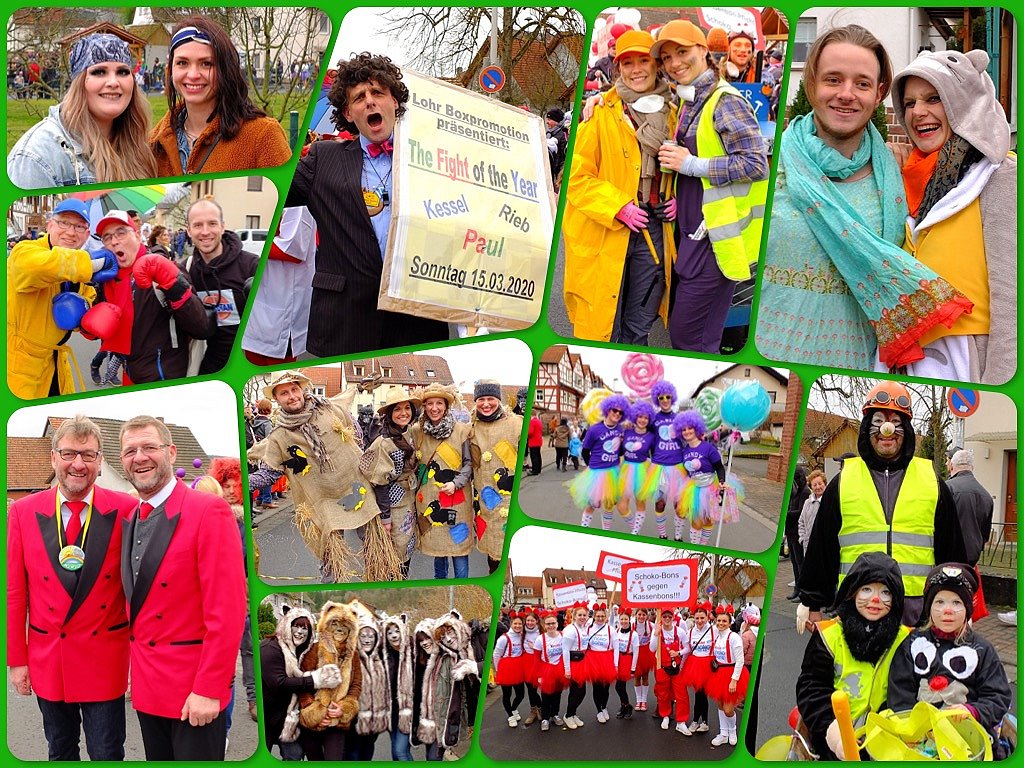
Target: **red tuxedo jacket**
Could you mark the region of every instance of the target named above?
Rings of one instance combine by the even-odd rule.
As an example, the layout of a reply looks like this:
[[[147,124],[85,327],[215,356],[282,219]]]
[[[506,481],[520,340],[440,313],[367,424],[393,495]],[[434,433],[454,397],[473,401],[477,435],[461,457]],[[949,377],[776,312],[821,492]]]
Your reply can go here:
[[[125,694],[128,677],[128,627],[121,576],[122,521],[139,502],[131,496],[95,487],[93,512],[85,542],[85,565],[77,572],[70,572],[59,566],[56,513],[56,487],[24,498],[13,504],[8,515],[7,548],[7,662],[10,667],[28,665],[32,684],[38,696],[51,701],[90,702],[111,700]]]
[[[137,711],[177,719],[190,692],[220,700],[221,710],[228,706],[247,606],[241,543],[238,527],[229,505],[222,498],[191,490],[178,480],[157,521],[157,527],[141,561],[138,578],[134,578],[130,562],[137,510],[124,523],[121,568],[128,609],[133,706]]]

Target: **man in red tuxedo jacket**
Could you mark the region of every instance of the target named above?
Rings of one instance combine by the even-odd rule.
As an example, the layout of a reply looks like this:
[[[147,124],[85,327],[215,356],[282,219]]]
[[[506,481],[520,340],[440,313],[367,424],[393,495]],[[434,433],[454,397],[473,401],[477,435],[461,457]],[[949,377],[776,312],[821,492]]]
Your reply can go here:
[[[121,429],[121,460],[128,479],[139,493],[141,505],[124,523],[121,569],[128,610],[133,705],[139,717],[147,760],[224,760],[226,721],[224,710],[230,702],[235,666],[247,608],[240,538],[229,504],[221,498],[191,490],[173,476],[176,447],[164,422],[147,415],[129,419]]]
[[[49,760],[80,760],[80,727],[84,727],[87,751],[91,760],[124,760],[125,724],[124,695],[127,687],[129,634],[121,578],[122,521],[139,503],[133,497],[95,486],[102,462],[102,435],[97,425],[82,415],[63,421],[52,439],[51,460],[58,486],[20,499],[9,509],[7,541],[7,661],[15,691],[25,696],[35,692],[42,715]]]

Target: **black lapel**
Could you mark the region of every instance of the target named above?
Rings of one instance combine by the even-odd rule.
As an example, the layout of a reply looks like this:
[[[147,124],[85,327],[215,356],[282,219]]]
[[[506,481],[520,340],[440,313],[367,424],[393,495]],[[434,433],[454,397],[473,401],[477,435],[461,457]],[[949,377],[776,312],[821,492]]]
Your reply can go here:
[[[121,574],[123,590],[129,603],[133,593],[133,573],[131,569],[131,543],[134,539],[134,528],[138,513],[137,509],[129,519],[125,519],[121,520],[122,530],[121,563]]]
[[[372,239],[376,242],[373,232],[371,220],[362,195],[362,183],[364,154],[360,142],[357,138],[344,147],[347,151],[341,153],[344,177],[352,180],[352,191],[355,197],[353,208],[357,216],[369,229]]]
[[[155,528],[141,560],[138,577],[134,584],[133,591],[130,600],[130,619],[133,624],[153,584],[158,570],[180,518],[180,513],[172,518],[167,518],[165,507],[158,510],[154,510],[151,514],[158,516],[154,522]],[[131,538],[124,546],[131,552]]]
[[[37,523],[39,527],[46,553],[53,569],[69,597],[74,595],[78,578],[76,572],[66,570],[60,566],[58,554],[60,550],[57,531],[58,522],[54,515],[48,515],[44,513],[36,513]]]
[[[66,624],[88,596],[101,571],[114,527],[118,521],[117,509],[101,513],[94,505],[92,517],[86,537],[85,558],[83,567],[78,573],[78,582],[71,605],[65,619]]]

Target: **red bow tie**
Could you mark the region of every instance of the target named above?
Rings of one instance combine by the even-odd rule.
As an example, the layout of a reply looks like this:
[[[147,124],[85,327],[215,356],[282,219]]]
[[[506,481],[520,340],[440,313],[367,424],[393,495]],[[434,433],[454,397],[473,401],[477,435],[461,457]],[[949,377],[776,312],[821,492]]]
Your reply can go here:
[[[372,143],[367,145],[367,152],[371,158],[375,158],[384,153],[390,156],[393,151],[393,144],[390,139],[378,144]]]

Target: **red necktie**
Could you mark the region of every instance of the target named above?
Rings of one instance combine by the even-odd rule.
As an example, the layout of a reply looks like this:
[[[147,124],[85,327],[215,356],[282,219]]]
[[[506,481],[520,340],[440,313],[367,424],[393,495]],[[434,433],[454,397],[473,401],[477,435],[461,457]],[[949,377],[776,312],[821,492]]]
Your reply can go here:
[[[146,520],[149,515],[152,511],[154,507],[147,502],[143,502],[140,506],[140,511],[139,518],[142,520]]]
[[[82,527],[81,518],[81,514],[86,506],[86,502],[82,501],[66,501],[65,503],[71,514],[65,527],[65,532],[67,539],[67,544],[73,544],[77,539]]]
[[[372,143],[367,145],[367,152],[371,158],[375,158],[384,153],[390,156],[393,151],[393,142],[389,139],[379,144]]]

